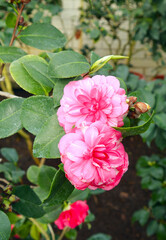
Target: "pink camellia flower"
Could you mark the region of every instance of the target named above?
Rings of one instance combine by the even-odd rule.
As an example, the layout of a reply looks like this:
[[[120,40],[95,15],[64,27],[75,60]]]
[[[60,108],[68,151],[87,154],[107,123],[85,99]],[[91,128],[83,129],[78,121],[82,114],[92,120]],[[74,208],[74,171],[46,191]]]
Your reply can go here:
[[[123,125],[123,116],[127,113],[128,109],[128,104],[126,103],[126,99],[125,90],[120,87],[120,83],[118,79],[112,76],[96,75],[96,76],[77,81],[72,81],[67,84],[64,89],[64,94],[61,100],[61,106],[58,110],[57,114],[60,125],[64,128],[66,133],[70,132],[73,126],[80,127],[84,124],[88,125],[96,121],[100,121],[110,126],[119,127]]]
[[[97,188],[101,188],[105,190],[109,190],[115,187],[119,183],[122,176],[127,171],[128,165],[128,156],[124,149],[123,145],[121,142],[122,136],[120,132],[116,130],[101,122],[97,121],[89,126],[80,129],[74,128],[75,132],[69,133],[62,137],[59,143],[59,148],[61,156],[61,160],[64,165],[64,169],[66,176],[73,185],[78,189],[83,190],[88,187],[93,190]]]
[[[88,206],[86,202],[87,201],[83,201],[79,200],[71,204],[69,209],[62,212],[59,217],[54,223],[58,226],[59,229],[62,229],[67,226],[71,228],[74,228],[84,222],[85,219],[88,214],[89,207]]]

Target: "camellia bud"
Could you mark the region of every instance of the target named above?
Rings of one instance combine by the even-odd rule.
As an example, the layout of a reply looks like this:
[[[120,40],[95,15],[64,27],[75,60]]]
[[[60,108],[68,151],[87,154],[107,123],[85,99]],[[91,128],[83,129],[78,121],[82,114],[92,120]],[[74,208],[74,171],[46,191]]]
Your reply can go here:
[[[30,0],[21,0],[21,3],[27,4],[32,1]]]
[[[18,196],[12,195],[9,197],[9,201],[12,203],[17,202],[21,199],[17,197]]]
[[[134,109],[135,113],[139,115],[140,114],[146,113],[147,111],[151,109],[151,107],[146,103],[142,102],[139,102],[135,103],[133,107],[134,107]]]
[[[19,25],[24,26],[24,18],[21,16],[19,20]]]
[[[0,205],[3,201],[3,197],[4,196],[0,195]]]
[[[8,210],[11,209],[11,205],[10,207],[11,204],[9,200],[7,199],[3,199],[3,201],[1,205],[4,210]]]
[[[7,185],[3,190],[3,192],[9,195],[11,195],[13,190],[13,189],[12,185]]]
[[[126,102],[129,106],[129,108],[133,106],[133,104],[137,101],[137,97],[133,96],[131,96],[127,98],[126,101]]]

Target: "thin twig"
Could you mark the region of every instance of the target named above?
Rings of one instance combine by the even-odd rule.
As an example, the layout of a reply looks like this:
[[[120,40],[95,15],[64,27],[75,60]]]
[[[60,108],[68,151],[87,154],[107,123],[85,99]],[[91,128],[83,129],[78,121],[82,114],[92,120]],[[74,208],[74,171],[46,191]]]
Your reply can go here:
[[[45,164],[46,158],[41,158],[39,165],[39,167],[41,167]]]
[[[55,240],[55,235],[52,227],[51,224],[48,224],[48,227],[51,234],[52,240]]]
[[[6,179],[0,178],[0,181],[3,182],[8,185],[9,183]]]
[[[7,92],[0,91],[0,96],[3,96],[9,98],[20,98],[18,96],[11,94]]]
[[[50,240],[50,238],[48,234],[46,232],[36,220],[32,218],[29,218],[30,221],[34,223],[34,225],[38,226],[37,227],[44,236],[46,240]]]
[[[66,232],[70,230],[70,228],[69,227],[65,227],[61,233],[61,234],[58,239],[58,240],[62,240]]]
[[[20,9],[19,9],[17,18],[15,26],[13,32],[11,40],[9,46],[13,46],[12,45],[16,37],[16,33],[20,18],[23,10],[25,6],[23,3]]]

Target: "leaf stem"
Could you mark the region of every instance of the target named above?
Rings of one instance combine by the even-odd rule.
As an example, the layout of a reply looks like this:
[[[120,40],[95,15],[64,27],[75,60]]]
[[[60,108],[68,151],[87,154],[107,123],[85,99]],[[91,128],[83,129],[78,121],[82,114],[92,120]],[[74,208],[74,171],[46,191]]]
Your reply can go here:
[[[52,240],[55,240],[55,235],[52,227],[51,224],[48,224],[48,227],[51,234]]]
[[[58,239],[58,240],[62,240],[66,232],[69,231],[70,228],[67,226],[66,226],[61,233],[61,234]]]
[[[49,236],[39,223],[34,219],[33,218],[29,218],[29,220],[33,223],[35,224],[33,225],[37,225],[36,226],[44,236],[46,240],[50,240],[50,237]]]

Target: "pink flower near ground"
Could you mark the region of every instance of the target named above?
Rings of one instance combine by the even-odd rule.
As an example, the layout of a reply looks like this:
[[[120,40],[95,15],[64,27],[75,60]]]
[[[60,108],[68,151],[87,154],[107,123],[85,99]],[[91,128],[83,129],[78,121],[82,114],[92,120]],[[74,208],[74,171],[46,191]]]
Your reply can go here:
[[[20,239],[20,236],[17,234],[15,234],[14,237]],[[11,232],[14,228],[14,224],[11,224]]]
[[[106,125],[99,121],[92,123],[89,127],[85,127],[81,129],[74,128],[75,132],[69,133],[62,137],[59,143],[59,148],[61,156],[61,160],[64,165],[64,169],[67,177],[72,184],[78,189],[83,190],[87,188],[93,189],[101,188],[105,190],[109,190],[115,187],[119,183],[121,178],[128,168],[128,156],[124,149],[123,145],[121,142],[122,136],[120,132]]]
[[[87,201],[76,201],[70,205],[70,209],[68,210],[63,211],[60,215],[58,219],[54,222],[58,227],[60,229],[62,229],[67,226],[71,228],[74,228],[84,222],[85,219],[88,214],[89,207],[88,206],[86,202]]]
[[[96,76],[77,81],[72,81],[67,84],[64,89],[64,94],[61,100],[61,106],[57,112],[58,118],[60,125],[64,128],[66,133],[70,132],[73,126],[80,127],[84,124],[88,125],[96,121],[100,121],[110,126],[114,126],[119,127],[123,125],[123,118],[128,110],[128,104],[126,103],[126,99],[125,90],[120,87],[120,83],[118,79],[112,76],[96,75]]]

